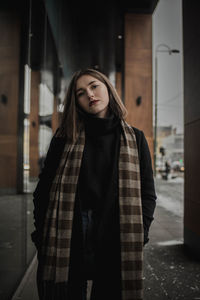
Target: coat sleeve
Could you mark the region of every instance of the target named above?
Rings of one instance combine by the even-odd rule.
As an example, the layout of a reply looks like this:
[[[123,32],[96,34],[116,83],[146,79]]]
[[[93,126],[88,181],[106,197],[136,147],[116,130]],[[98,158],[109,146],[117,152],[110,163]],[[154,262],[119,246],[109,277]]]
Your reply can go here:
[[[154,217],[153,217],[156,204],[156,197],[154,181],[153,174],[151,157],[147,141],[143,132],[135,128],[134,129],[136,136],[137,144],[140,163],[141,188],[142,207],[143,213],[144,238],[144,244],[146,244],[149,240],[148,236],[149,234],[149,230],[152,220],[153,222]]]
[[[42,235],[43,231],[44,222],[49,200],[49,194],[52,182],[56,173],[56,169],[57,169],[64,145],[64,141],[60,138],[55,138],[56,132],[50,143],[44,163],[43,167],[39,175],[39,179],[35,190],[33,193],[33,201],[34,207],[33,212],[35,231],[32,232],[31,235],[32,240],[38,250],[40,248]]]

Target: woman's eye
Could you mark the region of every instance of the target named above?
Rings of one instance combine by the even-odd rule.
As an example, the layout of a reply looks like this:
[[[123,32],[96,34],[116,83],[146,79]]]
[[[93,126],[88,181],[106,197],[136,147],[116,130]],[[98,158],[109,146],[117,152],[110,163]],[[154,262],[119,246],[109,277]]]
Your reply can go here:
[[[92,89],[94,89],[99,85],[92,85]]]
[[[79,97],[83,95],[85,93],[81,92],[77,94],[77,97]]]

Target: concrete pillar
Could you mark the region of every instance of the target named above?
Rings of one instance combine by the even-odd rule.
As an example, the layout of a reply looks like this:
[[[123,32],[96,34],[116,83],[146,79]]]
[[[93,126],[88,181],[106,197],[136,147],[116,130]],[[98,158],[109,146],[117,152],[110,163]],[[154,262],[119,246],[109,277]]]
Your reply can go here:
[[[199,13],[200,5],[198,1],[191,1],[183,0],[183,23],[184,69],[184,101],[185,145],[184,153],[185,157],[185,168],[184,213],[184,244],[189,250],[199,258],[200,258],[200,216],[199,218],[200,210],[200,186],[199,177],[200,157],[199,153],[200,145],[200,89],[199,81],[200,75],[200,59],[199,55],[200,51],[200,28]]]

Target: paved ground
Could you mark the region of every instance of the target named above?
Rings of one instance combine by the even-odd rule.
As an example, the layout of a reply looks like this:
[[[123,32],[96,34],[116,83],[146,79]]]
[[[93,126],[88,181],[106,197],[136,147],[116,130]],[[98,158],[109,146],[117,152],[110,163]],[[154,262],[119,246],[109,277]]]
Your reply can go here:
[[[145,276],[145,295],[144,299],[147,300],[157,299],[162,300],[169,299],[173,300],[178,299],[187,300],[200,299],[200,263],[186,253],[183,246],[183,178],[178,178],[165,181],[161,179],[156,179],[156,188],[158,199],[155,214],[155,219],[152,225],[150,233],[150,242],[145,249],[145,266],[144,270]]]
[[[0,300],[7,300],[9,296],[17,286],[20,279],[29,265],[34,255],[35,250],[31,241],[30,237],[30,233],[33,229],[32,212],[32,198],[30,194],[26,194],[22,195],[12,195],[0,196]]]
[[[156,188],[158,197],[156,210],[155,213],[155,218],[150,231],[150,242],[145,246],[144,257],[144,284],[145,288],[144,293],[144,300],[177,300],[194,300],[200,299],[200,263],[186,253],[183,246],[183,179],[164,181],[161,179],[156,179]],[[20,299],[23,300],[38,300],[35,282],[35,274],[37,266],[37,261],[35,259],[29,269],[22,283],[19,287],[12,300]]]

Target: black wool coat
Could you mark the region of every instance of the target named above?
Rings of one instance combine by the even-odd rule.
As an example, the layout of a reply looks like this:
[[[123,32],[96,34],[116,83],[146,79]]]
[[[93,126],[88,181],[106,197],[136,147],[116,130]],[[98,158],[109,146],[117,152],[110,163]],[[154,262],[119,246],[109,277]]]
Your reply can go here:
[[[36,188],[33,194],[34,210],[35,230],[31,235],[33,241],[38,251],[38,257],[40,261],[40,252],[43,228],[44,225],[45,215],[48,205],[50,188],[53,180],[63,152],[66,140],[65,139],[54,135],[52,139],[45,159],[44,166],[39,176],[39,180]],[[151,158],[148,145],[144,133],[133,126],[136,136],[140,164],[141,184],[141,193],[144,230],[144,245],[149,241],[148,235],[150,226],[152,221],[156,203],[156,195],[155,191],[152,167]],[[98,293],[98,298],[96,295],[95,299],[102,299],[103,295],[99,295],[99,291],[102,290],[102,283],[104,286],[109,279],[109,286],[104,288],[107,290],[108,299],[113,298],[117,300],[120,299],[120,257],[119,255],[121,246],[116,244],[117,239],[116,238],[112,246],[112,242],[105,248],[101,250],[101,255],[106,255],[106,252],[113,253],[112,247],[118,247],[116,257],[111,264],[112,273],[107,272],[108,278],[106,278],[106,271],[103,266],[98,275],[101,280],[97,281],[101,286],[97,287]],[[80,282],[78,276],[81,263],[81,237],[79,234],[81,225],[80,204],[77,200],[75,203],[74,219],[72,233],[72,246],[70,259],[72,268],[70,274],[71,281],[75,280]],[[110,224],[114,229],[117,225],[119,230],[119,224]],[[113,277],[113,288],[112,283],[109,278]],[[74,287],[74,291],[78,290],[76,284]],[[116,218],[113,218],[114,222],[116,222]],[[117,258],[118,264],[115,263]],[[102,278],[104,278],[104,282],[103,284]],[[108,290],[108,289],[110,289],[110,296]],[[113,294],[114,289],[116,294]]]

